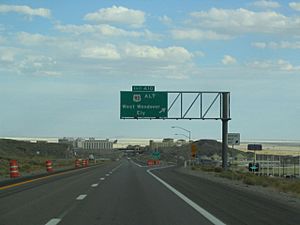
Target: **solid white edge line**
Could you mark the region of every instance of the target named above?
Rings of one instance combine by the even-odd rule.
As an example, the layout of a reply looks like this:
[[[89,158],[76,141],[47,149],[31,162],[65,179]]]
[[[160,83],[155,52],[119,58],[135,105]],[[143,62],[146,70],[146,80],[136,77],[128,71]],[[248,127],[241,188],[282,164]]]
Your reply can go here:
[[[136,166],[141,167],[143,167],[141,165],[137,163],[132,160],[130,161],[136,165]]]
[[[54,218],[52,219],[45,224],[46,225],[57,225],[61,220],[62,219]]]
[[[88,195],[84,194],[83,195],[79,195],[76,199],[77,200],[82,200]]]
[[[225,223],[224,223],[207,211],[198,205],[183,194],[178,191],[170,185],[157,176],[150,171],[154,169],[148,169],[147,172],[156,179],[160,182],[166,187],[180,198],[197,211],[203,216],[215,225],[225,225]],[[159,168],[154,168],[157,169]],[[161,167],[160,169],[162,169]]]

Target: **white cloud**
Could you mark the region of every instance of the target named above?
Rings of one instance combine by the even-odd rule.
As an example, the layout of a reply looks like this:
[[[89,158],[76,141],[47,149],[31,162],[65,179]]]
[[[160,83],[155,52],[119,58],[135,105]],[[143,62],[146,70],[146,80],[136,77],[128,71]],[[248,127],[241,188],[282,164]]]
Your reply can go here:
[[[13,12],[23,14],[30,16],[37,16],[49,18],[51,16],[51,12],[49,9],[43,8],[36,8],[34,9],[28,6],[24,5],[6,5],[2,4],[1,6],[0,4],[0,13],[6,13]]]
[[[196,51],[192,54],[199,57],[204,57],[205,55],[205,53],[201,51]]]
[[[33,71],[35,72],[45,70],[45,69],[54,67],[57,63],[55,59],[53,57],[42,55],[33,54],[31,55],[26,55],[25,58],[20,61],[20,63],[18,63],[18,68],[23,71]]]
[[[300,11],[300,2],[290,2],[289,5],[289,7],[297,11]]]
[[[229,55],[224,55],[223,60],[222,58],[222,63],[225,65],[231,65],[236,63],[237,61],[235,58]]]
[[[25,32],[21,32],[17,34],[17,38],[20,43],[26,45],[44,44],[48,43],[46,42],[51,42],[57,40],[53,37],[49,37],[44,35],[38,34],[33,34]]]
[[[13,62],[15,58],[16,53],[15,53],[14,49],[8,48],[2,48],[4,49],[0,49],[0,61],[7,62]]]
[[[261,48],[262,49],[267,47],[267,44],[264,42],[253,42],[251,45],[256,48]]]
[[[281,5],[277,2],[270,0],[258,0],[260,1],[256,1],[252,3],[253,6],[263,8],[279,8],[280,6]]]
[[[108,44],[104,46],[97,46],[84,48],[81,52],[81,57],[86,58],[97,59],[116,60],[120,59],[120,55],[117,50],[115,46],[110,44]]]
[[[300,49],[300,41],[291,42],[287,41],[283,41],[279,42],[256,42],[252,43],[252,47],[253,46],[257,48],[260,48],[265,49],[263,48],[280,49]]]
[[[5,43],[7,39],[4,37],[0,35],[0,44],[1,44]]]
[[[78,35],[83,35],[87,33],[92,33],[104,36],[111,37],[133,37],[138,38],[142,37],[146,38],[150,40],[159,40],[161,37],[161,35],[155,34],[148,30],[147,29],[143,31],[129,31],[112,26],[107,24],[93,25],[89,24],[77,25],[70,24],[66,25],[57,24],[54,28],[62,32],[75,34]]]
[[[213,8],[207,11],[194,12],[190,14],[191,20],[187,21],[187,24],[191,26],[196,26],[202,28],[208,28],[222,33],[235,35],[239,34],[250,33],[276,33],[282,35],[283,31],[286,34],[296,34],[300,32],[299,25],[300,27],[300,17],[288,17],[282,14],[272,11],[256,12],[241,8],[239,9],[221,9]]]
[[[62,73],[57,71],[38,71],[34,73],[36,74],[34,75],[43,76],[62,76]]]
[[[173,46],[165,48],[160,48],[152,46],[146,45],[139,45],[129,44],[124,48],[126,56],[138,58],[159,60],[170,61],[183,62],[191,60],[193,56],[193,54],[189,52],[189,51],[182,47]]]
[[[97,12],[91,13],[86,14],[84,18],[86,20],[92,21],[100,23],[111,23],[124,24],[129,25],[133,27],[138,27],[142,26],[145,21],[145,14],[144,12],[139,10],[129,9],[125,7],[119,6],[113,6],[110,8],[103,8],[98,10]]]
[[[214,31],[194,29],[173,29],[175,30],[171,30],[171,34],[174,39],[178,39],[199,40],[227,40],[231,38],[229,35],[221,34],[214,32]]]
[[[172,19],[169,17],[165,15],[161,17],[159,17],[159,19],[163,24],[168,25],[172,24]]]
[[[300,66],[295,66],[293,65],[288,61],[281,59],[277,60],[272,60],[258,61],[254,61],[250,63],[247,63],[247,66],[251,68],[256,69],[272,71],[276,72],[277,71],[282,71],[289,72],[300,71]]]

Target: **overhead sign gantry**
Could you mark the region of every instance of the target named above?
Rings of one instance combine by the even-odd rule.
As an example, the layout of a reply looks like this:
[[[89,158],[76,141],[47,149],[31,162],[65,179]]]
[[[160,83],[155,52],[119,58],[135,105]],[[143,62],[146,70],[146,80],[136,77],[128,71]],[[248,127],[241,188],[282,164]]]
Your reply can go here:
[[[155,86],[132,86],[132,91],[120,91],[120,119],[161,119],[165,120],[169,119],[180,120],[186,119],[187,120],[222,120],[222,167],[226,169],[227,167],[228,122],[230,119],[230,92],[214,91],[155,91]],[[209,114],[212,108],[217,109],[214,115]]]

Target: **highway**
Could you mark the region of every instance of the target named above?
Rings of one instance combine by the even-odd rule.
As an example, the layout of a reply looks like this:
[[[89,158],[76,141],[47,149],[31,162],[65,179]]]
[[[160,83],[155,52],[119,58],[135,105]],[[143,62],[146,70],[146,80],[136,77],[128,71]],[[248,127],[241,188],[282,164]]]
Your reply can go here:
[[[123,159],[117,162],[113,162],[102,165],[55,175],[37,180],[33,180],[20,185],[0,189],[0,225],[83,225],[87,224],[94,225],[162,225],[237,224],[254,224],[258,225],[275,224],[300,224],[300,215],[297,209],[260,196],[240,191],[196,177],[178,173],[173,167],[149,171],[148,167],[142,166],[126,159]]]

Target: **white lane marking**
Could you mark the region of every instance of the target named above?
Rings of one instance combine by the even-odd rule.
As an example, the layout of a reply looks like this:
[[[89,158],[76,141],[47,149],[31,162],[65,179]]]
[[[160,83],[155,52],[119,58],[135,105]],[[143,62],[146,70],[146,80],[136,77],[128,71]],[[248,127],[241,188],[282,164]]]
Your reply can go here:
[[[149,167],[147,166],[143,166],[137,163],[132,160],[131,161],[132,163],[139,167]]]
[[[111,174],[106,174],[106,176],[109,176]]]
[[[57,225],[61,220],[62,219],[54,218],[52,219],[45,224],[46,225]]]
[[[114,172],[111,171],[108,173],[112,174]]]
[[[99,179],[101,180],[105,180],[105,178],[103,177],[101,178]]]
[[[121,164],[113,169],[111,170],[114,171],[121,167],[122,166],[122,162]]]
[[[88,195],[84,194],[83,195],[79,195],[76,199],[77,200],[82,200]]]
[[[96,187],[100,184],[97,183],[96,184],[92,184],[91,187]]]
[[[215,225],[225,225],[225,223],[224,223],[217,218],[201,207],[187,197],[183,194],[178,191],[170,185],[157,176],[150,171],[154,169],[148,169],[147,172],[156,179],[160,182],[166,187],[180,198],[197,211],[203,216]],[[154,168],[157,169],[159,168]],[[161,167],[160,169],[162,169]]]

